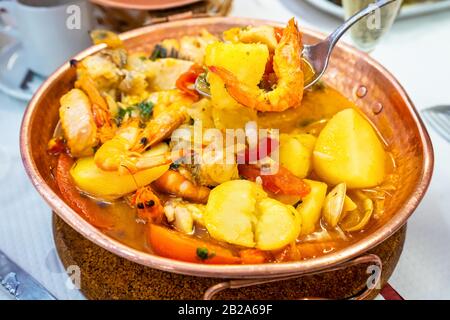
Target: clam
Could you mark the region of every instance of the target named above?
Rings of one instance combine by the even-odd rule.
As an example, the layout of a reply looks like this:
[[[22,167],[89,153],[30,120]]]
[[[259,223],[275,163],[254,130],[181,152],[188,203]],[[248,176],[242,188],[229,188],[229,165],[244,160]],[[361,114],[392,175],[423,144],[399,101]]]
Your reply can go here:
[[[346,195],[346,190],[347,188],[345,183],[340,183],[333,189],[329,193],[325,198],[324,205],[322,210],[322,214],[328,226],[335,228],[338,224],[341,218],[344,206]]]
[[[362,213],[360,210],[356,210],[349,212],[347,216],[340,224],[342,229],[347,232],[353,232],[362,230],[367,224],[370,220],[373,214],[374,210],[374,205],[372,200],[366,197],[364,197],[362,204]]]

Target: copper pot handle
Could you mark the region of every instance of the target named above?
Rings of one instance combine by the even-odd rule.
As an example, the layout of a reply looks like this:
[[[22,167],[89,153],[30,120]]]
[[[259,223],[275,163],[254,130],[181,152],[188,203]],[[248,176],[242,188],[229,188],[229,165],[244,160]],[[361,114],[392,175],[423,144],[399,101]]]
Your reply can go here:
[[[343,263],[335,267],[323,269],[323,270],[286,275],[281,277],[257,279],[233,280],[219,283],[208,288],[205,293],[203,299],[206,300],[211,300],[220,292],[227,289],[235,289],[270,283],[294,279],[305,276],[310,276],[325,273],[336,271],[362,264],[367,264],[371,263],[378,267],[378,272],[375,273],[374,283],[366,288],[363,292],[353,297],[349,298],[351,300],[363,300],[370,296],[381,284],[382,262],[378,256],[374,254],[368,254]],[[305,297],[300,299],[307,300],[325,299],[319,298]]]

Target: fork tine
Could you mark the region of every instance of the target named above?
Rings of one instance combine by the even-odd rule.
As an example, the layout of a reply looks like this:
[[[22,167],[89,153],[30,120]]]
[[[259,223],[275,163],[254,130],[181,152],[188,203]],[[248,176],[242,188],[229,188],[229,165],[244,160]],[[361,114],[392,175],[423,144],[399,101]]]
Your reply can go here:
[[[422,112],[423,117],[426,122],[448,142],[450,142],[450,117],[446,114],[443,113],[446,111],[439,107],[440,110],[436,110],[439,108],[431,108]]]
[[[442,120],[442,118],[436,113],[432,113],[430,114],[433,119],[434,122],[437,130],[443,135],[446,140],[450,142],[450,128],[449,124]]]
[[[426,110],[426,112],[423,112],[424,119],[428,124],[434,130],[445,139],[447,140],[447,134],[445,130],[444,131],[440,122],[436,120],[436,118],[434,114],[436,112],[433,110]]]
[[[434,114],[441,119],[446,125],[447,129],[450,130],[450,114],[447,114],[439,112],[438,114],[438,112]]]
[[[433,112],[430,114],[432,117],[436,122],[444,131],[449,132],[450,130],[450,123],[445,115],[442,114],[437,112]]]

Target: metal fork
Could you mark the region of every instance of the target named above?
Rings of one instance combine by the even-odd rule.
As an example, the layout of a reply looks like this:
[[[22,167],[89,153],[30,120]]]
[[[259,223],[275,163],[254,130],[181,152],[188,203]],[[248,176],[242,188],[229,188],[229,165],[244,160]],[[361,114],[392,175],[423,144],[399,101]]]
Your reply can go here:
[[[430,126],[432,128],[444,138],[448,142],[450,142],[450,106],[438,106],[434,107],[428,108],[422,111],[422,117]]]

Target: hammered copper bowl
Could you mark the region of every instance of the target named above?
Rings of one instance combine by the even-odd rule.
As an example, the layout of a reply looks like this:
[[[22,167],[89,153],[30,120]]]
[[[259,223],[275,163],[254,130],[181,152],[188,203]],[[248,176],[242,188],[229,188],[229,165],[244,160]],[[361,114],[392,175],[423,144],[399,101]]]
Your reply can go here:
[[[107,236],[81,218],[61,197],[50,170],[55,159],[46,153],[47,144],[58,121],[59,98],[72,87],[76,76],[75,70],[67,63],[58,70],[43,84],[30,103],[23,120],[21,135],[21,153],[26,170],[37,190],[57,214],[74,229],[96,244],[120,256],[137,263],[165,271],[190,275],[220,278],[265,278],[323,270],[340,265],[344,262],[361,255],[385,240],[404,225],[423,197],[431,179],[433,164],[433,154],[430,139],[413,105],[404,90],[391,74],[367,55],[346,45],[339,45],[335,51],[324,80],[356,103],[381,132],[390,149],[396,156],[402,183],[386,207],[386,213],[390,218],[382,224],[374,224],[364,239],[346,248],[319,258],[303,261],[277,264],[218,266],[182,262],[135,250]],[[121,36],[129,50],[144,50],[150,52],[153,46],[163,39],[197,34],[200,29],[205,28],[217,34],[231,27],[239,26],[269,24],[282,26],[273,22],[257,20],[232,18],[206,18],[167,23],[130,31]],[[311,43],[323,39],[324,35],[303,28],[304,42]],[[75,59],[81,59],[100,50],[105,47],[98,45],[90,48],[79,54]],[[367,93],[364,97],[358,98],[357,91],[362,86],[366,87]]]

